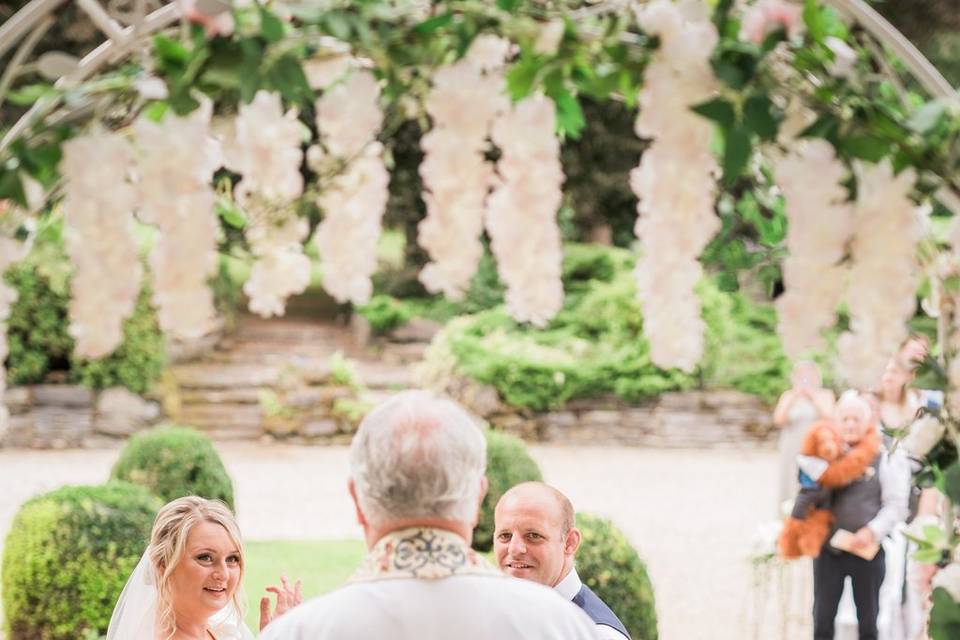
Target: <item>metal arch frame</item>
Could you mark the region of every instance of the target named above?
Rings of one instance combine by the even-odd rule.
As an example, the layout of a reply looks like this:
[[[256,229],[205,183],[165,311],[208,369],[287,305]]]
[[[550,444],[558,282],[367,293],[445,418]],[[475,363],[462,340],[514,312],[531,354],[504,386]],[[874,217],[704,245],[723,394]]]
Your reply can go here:
[[[145,0],[137,0],[137,15],[143,19],[124,29],[111,19],[107,12],[94,0],[75,0],[107,37],[106,41],[82,59],[75,70],[58,80],[54,86],[61,88],[69,87],[89,77],[105,64],[120,59],[137,39],[169,26],[182,16],[176,1],[172,2],[147,15],[144,10]],[[891,24],[863,0],[824,0],[825,4],[831,6],[854,20],[880,42],[890,47],[904,62],[912,74],[930,95],[960,107],[960,94],[913,44]],[[65,0],[32,0],[0,27],[0,57],[32,29],[42,28],[45,21]],[[27,127],[57,102],[54,98],[39,99],[14,125],[0,141],[0,152],[4,151]],[[953,212],[960,215],[960,195],[944,189],[941,197]]]
[[[144,16],[142,20],[130,26],[122,27],[112,20],[103,8],[94,0],[76,0],[78,5],[92,18],[97,26],[107,35],[108,39],[81,59],[76,69],[56,81],[54,86],[58,88],[69,88],[88,78],[104,65],[119,60],[127,53],[138,38],[149,35],[170,25],[182,17],[177,2],[172,2]],[[0,27],[0,57],[36,25],[40,24],[67,0],[33,0]],[[47,110],[56,104],[57,98],[41,98],[13,125],[0,142],[0,153],[6,149],[36,120],[46,114]],[[144,1],[138,0],[141,7]]]

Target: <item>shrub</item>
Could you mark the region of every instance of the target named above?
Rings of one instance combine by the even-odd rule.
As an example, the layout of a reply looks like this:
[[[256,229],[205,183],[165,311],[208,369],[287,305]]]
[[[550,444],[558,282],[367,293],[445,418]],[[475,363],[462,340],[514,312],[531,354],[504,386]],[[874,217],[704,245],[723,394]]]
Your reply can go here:
[[[172,426],[164,426],[135,435],[125,446],[111,472],[111,478],[129,482],[145,487],[166,502],[184,496],[195,495],[210,499],[219,499],[234,509],[234,494],[232,482],[219,456],[208,437],[191,428]]]
[[[587,514],[577,514],[577,526],[584,536],[576,557],[576,567],[581,580],[609,606],[624,624],[634,640],[656,640],[658,636],[654,591],[644,563],[621,531],[608,520]]]
[[[105,633],[114,606],[127,579],[145,550],[155,515],[161,505],[158,499],[143,488],[124,483],[111,483],[103,486],[76,486],[66,487],[33,499],[22,506],[15,518],[5,543],[2,567],[2,586],[5,629],[9,640],[73,640]]]
[[[64,371],[69,379],[94,388],[123,386],[136,393],[144,393],[161,375],[165,361],[164,337],[149,302],[150,294],[147,287],[142,291],[133,314],[124,324],[124,341],[114,353],[102,359],[93,361],[78,360],[73,356],[74,340],[68,333],[69,281],[69,262],[66,258],[58,224],[43,230],[30,256],[6,271],[5,280],[18,292],[18,298],[12,307],[8,325],[9,354],[7,363],[9,381],[13,384],[31,384],[43,382],[51,372]]]
[[[426,369],[430,368],[434,354],[453,354],[454,372],[496,388],[502,398],[512,406],[541,411],[556,408],[573,399],[615,395],[630,403],[668,391],[684,390],[700,386],[738,389],[772,402],[788,384],[789,364],[775,330],[776,318],[773,307],[755,304],[742,294],[720,292],[712,282],[704,281],[699,288],[705,323],[705,351],[699,371],[691,375],[676,369],[661,370],[650,360],[650,346],[643,333],[643,313],[636,295],[631,252],[612,248],[568,245],[564,268],[566,296],[563,308],[543,331],[514,321],[502,306],[453,320],[436,339],[444,348],[430,350]]]
[[[368,321],[372,330],[376,333],[386,333],[409,322],[413,315],[411,307],[406,303],[390,296],[380,294],[374,296],[368,304],[359,307],[355,310]]]
[[[482,503],[478,522],[473,535],[473,547],[481,552],[492,549],[494,528],[494,510],[497,503],[504,493],[516,484],[527,481],[542,480],[542,475],[537,464],[529,455],[523,442],[518,438],[490,429],[485,432],[487,444],[487,462],[486,475],[488,482],[488,491]]]

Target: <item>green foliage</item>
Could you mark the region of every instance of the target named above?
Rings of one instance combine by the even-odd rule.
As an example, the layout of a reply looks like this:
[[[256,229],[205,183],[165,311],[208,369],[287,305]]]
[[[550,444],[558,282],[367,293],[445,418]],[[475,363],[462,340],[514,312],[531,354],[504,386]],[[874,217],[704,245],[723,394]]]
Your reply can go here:
[[[707,325],[705,354],[699,376],[658,368],[650,361],[649,344],[642,332],[642,310],[636,295],[630,252],[610,248],[568,246],[564,272],[566,299],[563,309],[544,331],[516,323],[501,306],[450,322],[440,337],[455,358],[457,370],[471,379],[494,386],[509,405],[537,410],[556,408],[573,399],[614,394],[629,403],[667,391],[689,389],[701,385],[739,389],[771,401],[787,386],[789,365],[775,332],[776,317],[772,308],[752,304],[743,294],[719,292],[714,284],[705,281],[699,289]]]
[[[492,548],[494,528],[494,511],[497,503],[505,492],[517,484],[528,481],[542,481],[542,475],[538,466],[528,453],[524,444],[520,439],[488,428],[485,434],[487,445],[487,462],[486,475],[488,482],[488,491],[482,503],[478,523],[473,533],[473,548],[480,551],[487,551]]]
[[[165,361],[165,340],[149,302],[149,289],[142,290],[133,314],[123,325],[124,341],[114,353],[100,360],[88,361],[75,358],[73,354],[74,341],[68,332],[68,312],[69,300],[67,263],[57,231],[54,236],[42,240],[27,259],[11,268],[5,274],[6,282],[17,290],[18,298],[12,308],[8,326],[9,354],[7,364],[10,384],[30,384],[43,382],[51,372],[64,371],[70,380],[95,388],[123,386],[136,393],[144,393],[161,375]]]
[[[373,296],[368,304],[358,307],[354,310],[367,320],[375,333],[387,333],[392,330],[407,323],[413,316],[413,311],[409,305],[395,298],[381,294]]]
[[[124,483],[111,483],[101,486],[69,486],[35,498],[23,505],[15,517],[5,543],[2,567],[2,587],[6,634],[9,640],[70,640],[105,633],[115,603],[127,579],[139,560],[147,544],[153,520],[162,503],[144,488]]]
[[[583,534],[582,542],[576,556],[577,571],[582,581],[604,601],[624,624],[634,640],[656,640],[658,636],[654,591],[644,562],[621,531],[609,520],[582,513],[577,515],[577,526]]]
[[[941,587],[936,587],[933,592],[933,605],[930,617],[930,635],[933,640],[952,640],[960,636],[960,603],[956,602],[946,590]]]
[[[219,456],[208,437],[193,429],[185,427],[167,426],[157,428],[135,435],[125,446],[111,472],[111,478],[143,486],[167,502],[180,497],[192,495],[224,501],[232,510],[234,506],[234,492],[232,482]]]

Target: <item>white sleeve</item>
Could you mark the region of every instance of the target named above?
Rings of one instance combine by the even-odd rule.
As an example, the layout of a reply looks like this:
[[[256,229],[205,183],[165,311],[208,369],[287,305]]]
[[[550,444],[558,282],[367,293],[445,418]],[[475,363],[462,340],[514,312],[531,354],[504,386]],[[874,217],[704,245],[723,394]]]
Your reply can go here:
[[[597,635],[600,640],[626,640],[626,636],[621,633],[612,627],[602,624],[597,624],[596,627],[597,631]]]
[[[879,477],[881,485],[881,509],[877,514],[867,525],[872,531],[878,543],[888,535],[897,524],[905,521],[909,514],[909,495],[911,483],[911,475],[909,461],[900,449],[894,455],[884,454],[879,467]]]

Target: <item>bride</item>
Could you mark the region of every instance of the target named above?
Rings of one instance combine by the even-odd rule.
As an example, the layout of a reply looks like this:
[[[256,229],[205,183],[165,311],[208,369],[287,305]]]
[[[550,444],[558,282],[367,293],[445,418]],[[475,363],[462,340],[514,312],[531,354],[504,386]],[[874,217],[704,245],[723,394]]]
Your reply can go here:
[[[232,513],[222,502],[195,497],[184,497],[173,501],[162,508],[156,517],[147,549],[128,581],[114,610],[107,633],[107,640],[253,640],[254,636],[243,622],[240,585],[244,571],[244,555],[238,526]],[[277,597],[277,608],[271,613],[267,597],[261,604],[260,629],[274,618],[301,601],[299,581],[292,590],[284,578],[281,587],[268,587]]]

